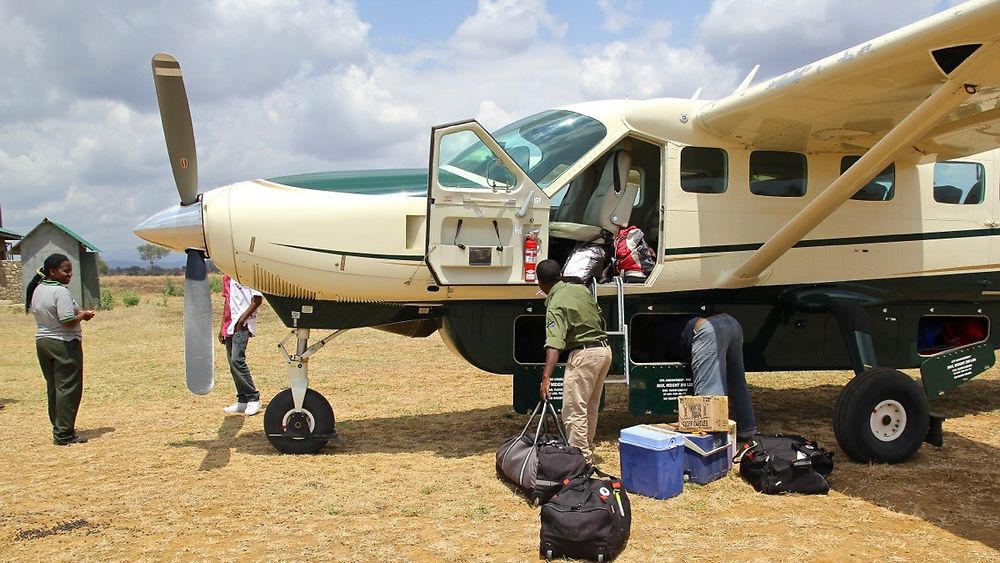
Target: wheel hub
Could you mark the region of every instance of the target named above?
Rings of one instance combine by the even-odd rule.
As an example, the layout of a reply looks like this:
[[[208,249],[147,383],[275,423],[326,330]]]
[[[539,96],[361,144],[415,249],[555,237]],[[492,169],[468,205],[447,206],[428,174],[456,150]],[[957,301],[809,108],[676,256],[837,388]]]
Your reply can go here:
[[[303,411],[288,411],[283,418],[282,423],[283,431],[285,435],[296,438],[305,438],[311,435],[315,427],[315,421],[311,413],[303,410]]]
[[[892,400],[884,400],[876,405],[872,410],[870,418],[870,428],[874,436],[879,440],[885,442],[890,442],[900,437],[903,433],[906,427],[907,419],[906,411],[898,401]]]

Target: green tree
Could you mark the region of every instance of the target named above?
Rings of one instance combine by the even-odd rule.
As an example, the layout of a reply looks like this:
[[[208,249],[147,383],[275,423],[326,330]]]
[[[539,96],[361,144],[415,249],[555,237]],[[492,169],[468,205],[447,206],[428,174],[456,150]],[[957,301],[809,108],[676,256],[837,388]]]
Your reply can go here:
[[[165,248],[151,243],[147,243],[136,247],[141,260],[148,262],[150,265],[150,270],[154,269],[155,263],[169,254],[170,250]]]
[[[106,261],[98,255],[97,260],[98,274],[102,276],[108,275],[109,271],[109,267]],[[102,299],[103,301],[103,294]]]

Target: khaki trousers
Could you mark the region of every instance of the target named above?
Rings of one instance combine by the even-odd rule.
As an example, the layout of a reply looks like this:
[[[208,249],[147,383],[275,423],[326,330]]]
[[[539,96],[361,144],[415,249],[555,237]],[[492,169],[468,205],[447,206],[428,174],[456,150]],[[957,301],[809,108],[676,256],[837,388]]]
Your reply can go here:
[[[610,347],[596,347],[575,350],[570,353],[566,366],[563,387],[563,396],[562,417],[570,444],[580,449],[589,463],[593,462],[592,456],[598,421],[598,410],[604,382],[609,370],[612,358]]]

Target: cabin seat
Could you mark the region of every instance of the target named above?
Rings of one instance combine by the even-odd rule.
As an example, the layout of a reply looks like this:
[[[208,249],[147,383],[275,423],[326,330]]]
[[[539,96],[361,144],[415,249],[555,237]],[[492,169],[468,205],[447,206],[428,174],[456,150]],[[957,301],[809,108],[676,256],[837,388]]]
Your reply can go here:
[[[984,184],[981,180],[974,183],[962,201],[963,204],[979,204],[983,199],[983,191]]]
[[[562,201],[550,218],[550,222],[571,222],[581,219],[596,188],[596,171],[593,167],[589,167],[572,180]]]
[[[934,199],[938,202],[942,203],[957,204],[961,203],[963,193],[961,189],[951,185],[935,185],[933,189],[934,191]]]
[[[585,209],[581,222],[557,221],[550,223],[549,234],[553,237],[582,242],[597,241],[606,231],[613,236],[622,228],[628,226],[634,202],[637,194],[638,186],[629,186],[627,181],[631,165],[631,153],[626,150],[617,150],[610,155],[605,162],[601,175]]]

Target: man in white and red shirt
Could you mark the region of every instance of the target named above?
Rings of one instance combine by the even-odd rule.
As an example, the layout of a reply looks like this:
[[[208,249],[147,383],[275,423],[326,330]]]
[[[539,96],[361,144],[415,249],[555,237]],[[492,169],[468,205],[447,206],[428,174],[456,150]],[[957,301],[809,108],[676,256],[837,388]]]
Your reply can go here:
[[[224,302],[222,321],[219,339],[226,347],[227,357],[237,393],[237,402],[223,409],[227,413],[245,413],[248,417],[257,414],[261,408],[260,395],[252,379],[245,355],[249,338],[256,334],[257,324],[256,313],[264,298],[261,293],[245,286],[225,274],[222,280],[222,291]]]

